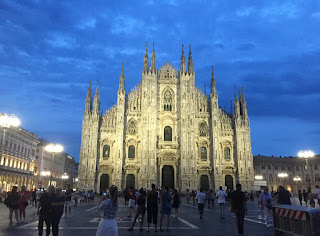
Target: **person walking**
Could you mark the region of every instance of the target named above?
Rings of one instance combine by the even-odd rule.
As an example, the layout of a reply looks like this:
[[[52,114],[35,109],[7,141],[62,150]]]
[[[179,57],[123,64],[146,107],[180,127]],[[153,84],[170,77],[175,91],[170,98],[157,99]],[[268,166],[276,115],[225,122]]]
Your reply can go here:
[[[244,218],[247,211],[246,202],[246,197],[244,193],[244,192],[241,191],[242,189],[241,183],[240,185],[239,182],[236,186],[236,191],[232,192],[230,197],[231,199],[231,206],[232,210],[235,214],[237,221],[238,234],[241,235],[245,234],[244,233]]]
[[[143,230],[142,226],[143,226],[144,219],[146,208],[145,203],[146,205],[146,198],[145,193],[143,189],[144,188],[140,188],[138,197],[136,198],[137,204],[138,205],[132,225],[128,230],[129,231],[133,231],[133,226],[134,228],[137,218],[138,220],[139,215],[141,215],[141,221],[140,228],[140,232],[144,231]]]
[[[200,217],[201,220],[203,217],[203,213],[205,201],[205,193],[204,195],[203,190],[201,187],[200,190],[197,194],[196,197],[196,199],[198,203],[198,209]]]
[[[52,198],[51,204],[52,208],[52,213],[50,219],[51,219],[52,229],[53,236],[58,236],[59,226],[60,220],[63,214],[65,202],[65,196],[62,195],[62,189],[59,187],[57,187],[55,193],[55,194]]]
[[[283,205],[281,204],[291,205],[291,201],[290,199],[291,195],[289,191],[286,190],[283,186],[279,186],[278,200],[278,204]]]
[[[180,196],[176,188],[173,193],[173,198],[172,196],[173,202],[172,206],[174,209],[175,213],[175,217],[178,218],[178,211],[180,204]]]
[[[308,200],[308,191],[307,193],[304,189],[303,191],[303,198],[306,206],[307,208]]]
[[[43,232],[43,224],[45,221],[46,225],[46,236],[49,236],[50,234],[51,222],[51,215],[53,211],[51,204],[52,200],[53,195],[54,197],[55,191],[54,186],[50,185],[52,186],[49,186],[48,191],[47,193],[43,193],[40,198],[38,203],[37,214],[39,217],[38,226],[38,230],[39,236],[42,236]]]
[[[270,224],[269,223],[269,217],[272,213],[273,198],[272,198],[271,194],[268,190],[268,187],[265,187],[263,192],[260,194],[259,199],[260,206],[264,213],[265,219],[265,223],[268,228],[272,225]]]
[[[19,211],[20,223],[24,223],[26,214],[26,208],[28,205],[29,192],[27,191],[25,186],[22,186],[20,191],[19,194],[20,197],[18,202],[19,206],[18,205]]]
[[[196,193],[193,189],[192,192],[192,196],[193,206],[195,206],[195,201]]]
[[[17,191],[17,187],[13,185],[12,190],[7,196],[4,201],[4,203],[9,209],[9,216],[10,224],[13,224],[12,218],[13,212],[15,213],[15,217],[18,224],[21,222],[18,219],[18,206],[19,206],[18,202],[20,197]]]
[[[171,209],[171,202],[172,196],[170,192],[169,193],[169,188],[168,186],[164,186],[166,187],[162,190],[161,199],[161,209],[160,226],[160,231],[163,232],[164,230],[162,227],[163,219],[165,214],[167,217],[167,232],[169,232],[170,221]]]
[[[186,200],[188,208],[190,205],[190,198],[191,194],[189,190],[190,189],[186,189]]]
[[[220,218],[223,219],[224,219],[224,208],[226,200],[226,196],[227,196],[226,192],[222,190],[222,185],[221,187],[220,185],[219,190],[216,195],[217,199],[218,197],[218,201],[220,212]]]
[[[104,235],[113,236],[118,236],[118,228],[116,220],[116,215],[119,207],[118,198],[118,189],[116,186],[112,185],[109,190],[110,190],[110,199],[107,199],[106,195],[102,195],[99,203],[98,208],[99,211],[103,211],[102,216],[102,217],[98,226],[96,236],[106,236]]]
[[[66,219],[67,217],[71,218],[71,211],[72,197],[73,191],[70,187],[70,184],[68,184],[67,187],[67,189],[65,193],[65,206],[64,211]],[[68,215],[68,211],[69,209],[69,213]]]
[[[301,190],[299,188],[298,193],[298,197],[301,207],[302,205],[302,200],[303,198]]]

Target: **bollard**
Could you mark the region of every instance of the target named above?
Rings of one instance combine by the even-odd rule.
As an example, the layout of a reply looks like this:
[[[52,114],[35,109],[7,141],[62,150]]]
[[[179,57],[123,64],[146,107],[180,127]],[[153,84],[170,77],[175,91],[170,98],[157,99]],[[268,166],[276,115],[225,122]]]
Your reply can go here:
[[[309,208],[305,207],[288,205],[278,205],[273,207],[274,235],[279,236],[277,235],[282,235],[285,233],[289,233],[299,235],[309,236],[313,236],[320,235],[320,224],[317,222],[320,222],[320,209]]]

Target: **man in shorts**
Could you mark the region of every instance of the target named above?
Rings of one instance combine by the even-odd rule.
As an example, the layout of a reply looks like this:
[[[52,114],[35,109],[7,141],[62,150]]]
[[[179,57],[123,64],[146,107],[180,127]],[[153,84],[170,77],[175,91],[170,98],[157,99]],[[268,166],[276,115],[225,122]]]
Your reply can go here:
[[[133,209],[134,214],[135,212],[135,202],[136,196],[135,191],[133,187],[130,187],[129,192],[129,212],[128,217],[131,217],[131,212]]]
[[[70,188],[70,184],[68,184],[67,187],[67,189],[65,193],[65,217],[68,217],[68,214],[70,219],[71,217],[71,203],[73,190]],[[68,208],[69,210],[69,215],[68,212]]]

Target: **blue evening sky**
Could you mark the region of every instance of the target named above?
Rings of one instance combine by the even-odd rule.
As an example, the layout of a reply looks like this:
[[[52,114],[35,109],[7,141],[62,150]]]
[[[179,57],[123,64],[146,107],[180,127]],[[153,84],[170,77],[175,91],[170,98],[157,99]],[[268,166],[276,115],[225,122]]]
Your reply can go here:
[[[148,52],[151,57],[152,43],[154,41],[158,68],[168,60],[179,69],[182,44],[186,45],[184,53],[188,53],[187,45],[191,44],[197,85],[201,88],[206,87],[209,95],[211,68],[213,64],[219,98],[219,105],[230,112],[230,101],[234,99],[234,86],[244,87],[250,121],[253,154],[275,155],[282,156],[296,155],[300,149],[310,149],[320,155],[320,77],[320,1],[297,1],[291,0],[271,1],[173,1],[154,1],[150,0],[138,1],[92,1],[76,0],[72,1],[36,0],[0,0],[0,112],[14,113],[21,119],[23,127],[50,141],[63,144],[66,151],[78,159],[80,149],[82,118],[89,80],[93,80],[93,91],[95,91],[96,80],[100,80],[101,108],[105,111],[115,103],[122,61],[124,61],[126,92],[130,91],[141,79],[145,42],[148,42]]]

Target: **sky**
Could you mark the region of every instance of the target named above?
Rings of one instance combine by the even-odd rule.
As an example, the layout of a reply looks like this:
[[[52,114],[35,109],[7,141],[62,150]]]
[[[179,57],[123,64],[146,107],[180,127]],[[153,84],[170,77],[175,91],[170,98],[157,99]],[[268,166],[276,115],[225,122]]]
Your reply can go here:
[[[234,99],[234,86],[240,89],[243,85],[247,103],[250,122],[253,155],[296,156],[300,149],[309,149],[320,155],[320,27],[320,1],[287,0],[277,1],[233,1],[229,0],[203,1],[148,0],[138,1],[97,1],[71,0],[65,1],[41,0],[0,0],[0,113],[16,114],[21,121],[21,126],[49,141],[61,143],[67,152],[78,160],[80,151],[82,120],[89,80],[92,80],[93,92],[99,79],[101,106],[102,111],[108,110],[116,100],[122,61],[124,62],[125,80],[125,88],[128,93],[141,79],[145,42],[148,42],[148,52],[150,57],[154,41],[158,68],[169,60],[176,68],[180,68],[181,45],[191,45],[197,87],[210,89],[211,64],[213,65],[219,98],[219,105],[230,112],[230,101]]]

